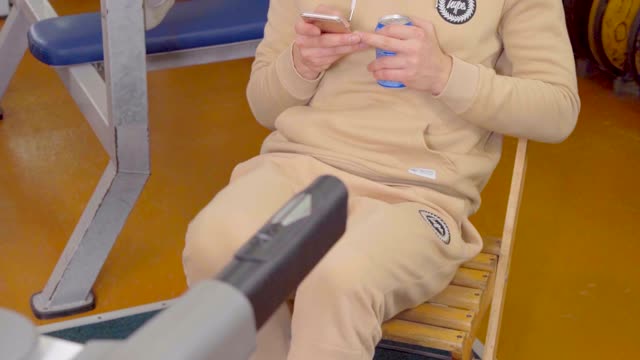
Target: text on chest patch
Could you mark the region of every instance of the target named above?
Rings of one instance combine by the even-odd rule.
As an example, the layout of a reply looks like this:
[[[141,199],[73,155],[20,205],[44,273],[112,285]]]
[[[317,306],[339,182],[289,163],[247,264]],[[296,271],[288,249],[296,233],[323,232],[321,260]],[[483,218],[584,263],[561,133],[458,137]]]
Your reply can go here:
[[[442,18],[448,22],[454,24],[462,24],[470,20],[474,16],[476,9],[476,0],[438,0],[437,5],[437,9]]]

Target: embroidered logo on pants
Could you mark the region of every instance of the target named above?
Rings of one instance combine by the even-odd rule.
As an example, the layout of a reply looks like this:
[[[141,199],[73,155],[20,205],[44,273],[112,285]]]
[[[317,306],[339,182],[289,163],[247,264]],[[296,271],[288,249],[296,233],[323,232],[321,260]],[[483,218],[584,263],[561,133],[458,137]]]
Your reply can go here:
[[[462,24],[470,20],[474,16],[476,8],[476,0],[438,0],[437,9],[442,18],[452,24]]]
[[[420,214],[431,226],[438,237],[446,244],[450,244],[451,237],[449,229],[445,221],[437,215],[428,211],[420,210]]]

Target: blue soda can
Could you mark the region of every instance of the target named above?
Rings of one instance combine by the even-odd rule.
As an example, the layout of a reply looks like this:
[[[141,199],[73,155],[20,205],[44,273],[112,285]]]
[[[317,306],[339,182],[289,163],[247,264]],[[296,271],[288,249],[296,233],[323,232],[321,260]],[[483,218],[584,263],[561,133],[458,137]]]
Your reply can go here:
[[[396,24],[407,25],[412,25],[411,19],[406,16],[394,14],[395,15],[388,15],[381,18],[379,20],[375,30],[378,31],[388,25]],[[402,83],[393,81],[379,80],[378,84],[384,87],[391,88],[403,88],[406,86]],[[394,56],[397,54],[394,52],[381,49],[376,49],[376,58],[387,56]]]

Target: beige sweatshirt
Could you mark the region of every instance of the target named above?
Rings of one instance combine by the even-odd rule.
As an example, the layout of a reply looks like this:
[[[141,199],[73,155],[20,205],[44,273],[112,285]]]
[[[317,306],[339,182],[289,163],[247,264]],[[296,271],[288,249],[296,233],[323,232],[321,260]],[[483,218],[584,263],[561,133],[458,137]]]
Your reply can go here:
[[[247,90],[248,101],[255,116],[262,125],[275,131],[264,141],[262,152],[291,152],[311,155],[319,160],[357,175],[390,185],[426,187],[460,202],[464,216],[472,215],[480,206],[480,193],[500,159],[503,134],[549,143],[561,142],[574,130],[580,106],[573,55],[566,28],[562,2],[557,0],[358,0],[352,23],[353,30],[373,31],[380,17],[390,14],[417,16],[433,22],[443,51],[454,58],[453,67],[446,89],[437,96],[410,89],[393,89],[381,87],[365,67],[376,58],[373,48],[350,55],[336,63],[317,80],[309,81],[299,76],[293,65],[291,47],[295,36],[294,25],[302,11],[313,11],[320,3],[338,8],[347,16],[351,0],[271,0],[264,39],[258,48]]]

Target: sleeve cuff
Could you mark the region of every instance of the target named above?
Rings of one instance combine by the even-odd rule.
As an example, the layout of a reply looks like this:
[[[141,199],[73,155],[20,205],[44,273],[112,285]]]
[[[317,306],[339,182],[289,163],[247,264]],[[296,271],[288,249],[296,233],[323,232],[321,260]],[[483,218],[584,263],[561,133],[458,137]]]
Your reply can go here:
[[[462,114],[470,108],[476,96],[479,83],[479,68],[452,55],[453,60],[451,73],[447,83],[443,91],[434,97],[444,103],[457,114]]]
[[[309,99],[314,95],[318,85],[324,75],[324,72],[319,75],[315,80],[307,80],[300,75],[295,68],[293,61],[293,43],[277,58],[276,63],[276,71],[279,79],[285,89],[294,97],[298,99]]]

